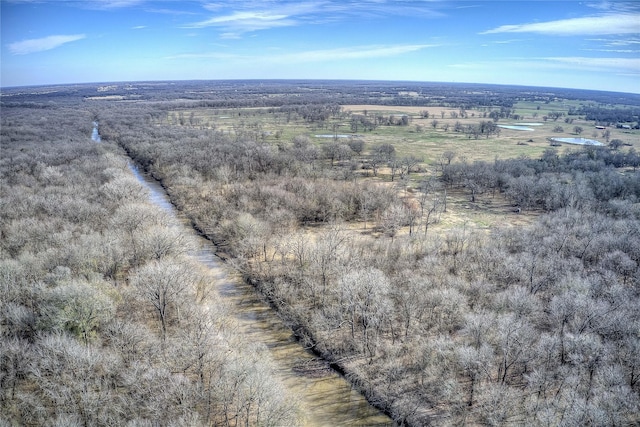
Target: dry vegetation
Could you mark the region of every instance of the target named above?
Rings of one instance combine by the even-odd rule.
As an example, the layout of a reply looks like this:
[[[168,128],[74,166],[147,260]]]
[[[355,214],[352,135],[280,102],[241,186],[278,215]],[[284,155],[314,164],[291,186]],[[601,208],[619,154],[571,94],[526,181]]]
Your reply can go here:
[[[116,145],[90,141],[92,116],[80,105],[64,109],[54,104],[42,111],[21,107],[3,108],[0,171],[0,425],[49,426],[96,426],[295,425],[298,421],[295,402],[276,379],[266,349],[236,336],[237,326],[211,286],[215,278],[186,255],[194,247],[190,236],[180,232],[166,215],[148,202],[148,195],[131,174],[126,157]]]
[[[549,146],[547,136],[569,136],[578,125],[586,138],[599,122],[571,112],[587,101],[546,94],[487,92],[495,105],[454,91],[431,102],[423,89],[406,88],[397,94],[399,102],[423,102],[412,106],[371,105],[355,88],[343,88],[339,95],[297,104],[278,91],[279,105],[262,105],[249,95],[236,95],[245,105],[218,105],[219,100],[191,101],[124,104],[101,99],[97,113],[105,147],[120,148],[163,183],[176,206],[185,212],[199,230],[217,244],[220,252],[267,299],[305,344],[342,371],[368,398],[401,425],[625,425],[637,423],[640,406],[640,313],[640,177],[640,131],[607,124],[608,136],[598,129],[598,138],[622,143],[601,147]],[[154,264],[143,258],[133,265],[129,255],[117,263],[119,274],[133,274],[129,286],[154,282]],[[13,245],[3,250],[9,259],[28,255],[13,230],[20,224],[5,222],[3,230]],[[497,131],[496,124],[541,122],[534,132]],[[154,334],[160,344],[171,331],[159,317]],[[224,383],[226,369],[219,369],[208,384]],[[619,105],[599,106],[596,114],[616,110]],[[27,389],[16,374],[5,381]],[[229,412],[222,411],[206,421],[213,425]],[[133,234],[123,234],[127,247],[135,247]],[[3,395],[13,408],[21,406],[7,393]]]

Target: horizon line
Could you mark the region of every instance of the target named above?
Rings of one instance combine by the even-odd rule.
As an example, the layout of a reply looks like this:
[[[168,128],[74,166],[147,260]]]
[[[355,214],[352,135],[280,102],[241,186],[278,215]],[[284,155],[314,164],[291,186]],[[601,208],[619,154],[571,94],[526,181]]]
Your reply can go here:
[[[0,93],[6,89],[39,88],[66,86],[79,86],[110,85],[117,84],[121,85],[137,83],[145,83],[149,84],[168,83],[207,82],[287,82],[295,81],[300,82],[365,82],[394,83],[435,84],[470,85],[507,87],[542,89],[580,91],[611,93],[640,96],[640,90],[637,92],[627,92],[611,90],[549,86],[528,85],[524,84],[494,83],[449,81],[427,80],[407,80],[401,79],[397,80],[379,79],[330,78],[323,79],[315,78],[222,78],[218,79],[173,79],[141,80],[103,81],[80,82],[50,83],[28,85],[0,86]]]

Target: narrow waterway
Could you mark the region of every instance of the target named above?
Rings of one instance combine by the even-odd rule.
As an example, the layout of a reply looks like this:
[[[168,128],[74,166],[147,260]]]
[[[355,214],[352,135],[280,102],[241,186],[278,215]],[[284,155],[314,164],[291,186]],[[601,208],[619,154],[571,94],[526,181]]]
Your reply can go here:
[[[93,124],[93,128],[91,137],[92,141],[97,142],[101,142],[101,137],[98,128],[99,125],[97,121],[94,121]]]
[[[349,384],[343,377],[331,370],[324,370],[320,376],[310,376],[297,373],[295,367],[304,366],[306,362],[313,362],[315,356],[300,345],[295,339],[290,329],[285,326],[269,306],[261,300],[254,289],[239,278],[221,261],[215,255],[215,246],[209,241],[196,233],[187,220],[175,208],[170,202],[166,193],[157,181],[140,172],[135,166],[131,166],[131,170],[141,184],[149,190],[151,201],[166,212],[194,236],[198,249],[193,255],[198,261],[208,268],[216,279],[214,286],[222,299],[233,307],[232,311],[237,318],[240,333],[244,334],[247,342],[262,343],[267,347],[273,360],[278,367],[279,379],[299,401],[299,405],[303,413],[302,426],[393,426],[391,419],[369,404],[364,397]]]

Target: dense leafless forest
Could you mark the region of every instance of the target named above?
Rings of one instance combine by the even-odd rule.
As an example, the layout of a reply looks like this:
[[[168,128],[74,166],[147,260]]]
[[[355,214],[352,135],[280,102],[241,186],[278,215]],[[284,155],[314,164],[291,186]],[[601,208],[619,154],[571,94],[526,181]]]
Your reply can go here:
[[[637,95],[527,88],[358,82],[194,82],[121,85],[109,92],[95,86],[11,90],[2,96],[0,316],[1,338],[0,417],[10,425],[296,425],[296,409],[270,374],[270,366],[259,350],[239,340],[203,276],[182,257],[189,249],[189,240],[166,226],[167,219],[152,208],[126,165],[129,158],[162,182],[173,202],[218,249],[220,255],[263,295],[303,343],[334,366],[399,425],[631,425],[640,422],[640,162],[638,132],[640,100]],[[502,141],[495,124],[506,119],[534,120],[516,111],[526,102],[541,111],[560,98],[572,102],[565,112],[553,111],[544,116],[577,130],[577,124],[612,128],[605,145],[572,148],[548,146],[514,158],[498,157],[478,159],[449,148],[428,159],[417,156],[414,147],[375,138],[389,131],[426,133],[457,141]],[[488,204],[503,206],[502,223],[478,227],[478,221],[459,220],[459,209],[477,210]],[[350,112],[344,105],[414,106],[424,108],[413,116]],[[92,122],[99,123],[101,143],[91,142]],[[232,126],[218,126],[213,117],[233,118]],[[291,122],[307,128],[308,132],[288,131]],[[333,137],[314,138],[314,131]]]

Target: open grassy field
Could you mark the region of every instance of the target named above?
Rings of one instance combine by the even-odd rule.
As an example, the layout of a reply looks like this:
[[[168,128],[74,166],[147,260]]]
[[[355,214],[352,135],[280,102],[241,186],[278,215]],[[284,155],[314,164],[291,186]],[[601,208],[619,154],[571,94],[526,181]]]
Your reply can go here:
[[[477,160],[488,161],[526,156],[533,158],[539,157],[550,145],[548,138],[557,137],[583,137],[607,143],[602,129],[596,129],[594,123],[577,116],[570,116],[572,123],[565,123],[564,116],[556,120],[542,118],[547,114],[554,111],[566,113],[570,107],[579,107],[578,101],[559,101],[546,104],[530,102],[519,102],[513,109],[519,120],[499,119],[498,125],[522,125],[534,130],[528,131],[501,128],[499,135],[475,138],[453,130],[455,123],[460,122],[463,126],[477,124],[482,120],[492,120],[486,116],[489,110],[466,110],[467,118],[454,117],[460,110],[444,107],[358,105],[343,105],[342,110],[346,113],[340,118],[333,118],[324,123],[308,123],[296,116],[287,118],[286,114],[275,109],[255,108],[221,109],[198,109],[169,113],[168,120],[178,123],[181,116],[184,123],[212,128],[233,134],[243,133],[266,142],[289,142],[297,135],[306,135],[319,146],[333,140],[329,135],[347,135],[365,141],[365,151],[381,144],[393,144],[398,156],[412,155],[422,159],[427,168],[434,164],[445,151],[454,151],[458,158],[472,162]],[[392,116],[408,115],[411,120],[409,126],[379,126],[373,131],[352,131],[348,113],[357,114]],[[619,139],[640,151],[640,131],[620,129],[609,127],[609,140]],[[577,149],[581,146],[564,143],[555,148],[560,152]],[[574,132],[576,125],[584,129],[579,135]],[[423,111],[429,111],[428,119],[421,116]],[[561,127],[563,131],[557,131],[556,127]]]
[[[500,119],[497,125],[520,125],[533,122],[537,126],[529,126],[533,131],[502,129],[499,136],[472,138],[452,130],[456,120],[465,125],[478,123],[483,120],[491,120],[482,117],[485,111],[469,110],[465,119],[451,117],[450,113],[457,113],[458,109],[434,107],[396,107],[369,105],[348,105],[343,108],[354,113],[383,114],[408,114],[413,119],[410,126],[381,127],[370,133],[363,134],[365,141],[371,145],[382,143],[392,143],[399,155],[414,155],[423,159],[426,164],[432,164],[444,151],[455,151],[459,159],[463,157],[468,161],[482,160],[487,161],[525,156],[533,158],[540,156],[550,145],[547,138],[558,137],[578,137],[574,132],[575,125],[582,127],[583,131],[579,136],[607,143],[602,135],[603,130],[596,129],[592,121],[587,121],[576,116],[571,124],[565,123],[563,119],[545,121],[542,117],[552,111],[566,112],[570,106],[578,106],[577,101],[543,104],[540,110],[536,109],[541,103],[518,103],[514,109],[520,116],[520,120]],[[640,151],[640,131],[608,128],[610,135],[609,139],[619,139]],[[579,145],[563,144],[555,148],[560,152],[579,149]],[[420,111],[429,111],[429,118],[420,118]],[[563,132],[554,132],[556,126],[562,126]],[[438,122],[435,129],[432,124],[434,120]],[[422,131],[418,132],[416,126],[422,126]],[[442,129],[449,124],[449,130]]]

